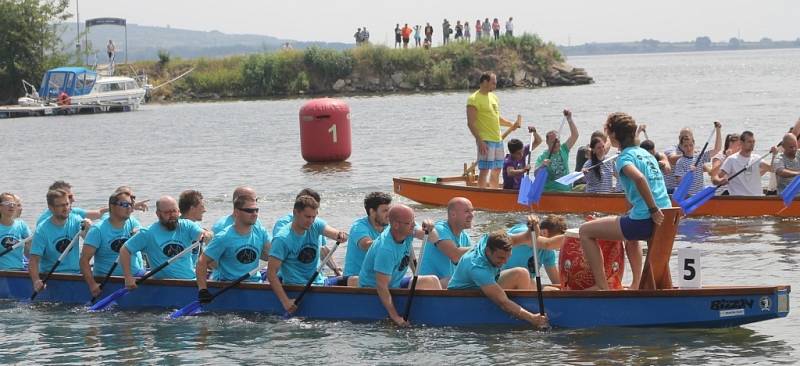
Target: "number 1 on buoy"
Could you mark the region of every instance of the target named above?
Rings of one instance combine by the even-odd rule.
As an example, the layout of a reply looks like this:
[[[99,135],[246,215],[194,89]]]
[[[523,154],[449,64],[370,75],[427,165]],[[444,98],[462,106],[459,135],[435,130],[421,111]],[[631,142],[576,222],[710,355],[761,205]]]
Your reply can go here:
[[[332,124],[332,125],[328,130],[332,135],[332,139],[333,143],[337,143],[337,133],[336,124]]]

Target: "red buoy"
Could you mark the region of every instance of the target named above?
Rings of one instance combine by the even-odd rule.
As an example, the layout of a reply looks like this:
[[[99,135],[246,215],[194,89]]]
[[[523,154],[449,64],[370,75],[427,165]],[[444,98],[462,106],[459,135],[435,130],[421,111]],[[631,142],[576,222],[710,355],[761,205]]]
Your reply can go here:
[[[303,105],[299,112],[301,147],[302,157],[309,162],[328,162],[343,161],[349,158],[351,151],[351,139],[350,110],[348,105],[341,100],[328,98],[321,98],[312,100]]]

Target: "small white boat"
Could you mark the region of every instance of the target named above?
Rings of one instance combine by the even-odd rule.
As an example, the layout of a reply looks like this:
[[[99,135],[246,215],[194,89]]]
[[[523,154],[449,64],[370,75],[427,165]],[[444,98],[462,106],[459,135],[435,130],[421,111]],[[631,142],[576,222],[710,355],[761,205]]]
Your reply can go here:
[[[60,67],[46,71],[40,87],[37,91],[30,83],[24,82],[26,90],[26,95],[18,100],[18,105],[0,107],[0,118],[61,114],[89,113],[119,111],[134,111],[144,102],[150,86],[146,84],[146,78],[140,82],[134,78],[122,76],[105,76],[96,71],[81,67]]]

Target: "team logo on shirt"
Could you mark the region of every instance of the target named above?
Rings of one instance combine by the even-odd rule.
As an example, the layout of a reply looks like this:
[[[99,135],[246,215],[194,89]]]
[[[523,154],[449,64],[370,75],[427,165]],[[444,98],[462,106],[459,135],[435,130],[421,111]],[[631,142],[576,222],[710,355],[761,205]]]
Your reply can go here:
[[[55,243],[55,247],[56,249],[59,253],[63,253],[64,251],[70,243],[72,241],[68,238],[62,238]]]
[[[410,257],[407,253],[402,259],[398,267],[398,271],[403,272],[405,272],[410,262]]]
[[[184,250],[184,246],[180,243],[176,242],[171,242],[165,245],[164,245],[162,250],[164,255],[170,258],[178,254]]]
[[[254,262],[257,258],[257,254],[255,250],[251,248],[247,247],[241,249],[236,253],[236,257],[239,262],[243,264],[249,264]]]
[[[120,249],[124,245],[128,238],[119,238],[114,240],[110,243],[110,247],[114,252],[119,253]]]
[[[301,263],[308,264],[312,262],[316,258],[317,254],[317,250],[314,246],[317,244],[305,244],[308,245],[299,251],[297,258]]]
[[[10,236],[6,236],[0,240],[0,244],[5,248],[10,248],[14,245],[18,243],[19,240],[15,238]]]

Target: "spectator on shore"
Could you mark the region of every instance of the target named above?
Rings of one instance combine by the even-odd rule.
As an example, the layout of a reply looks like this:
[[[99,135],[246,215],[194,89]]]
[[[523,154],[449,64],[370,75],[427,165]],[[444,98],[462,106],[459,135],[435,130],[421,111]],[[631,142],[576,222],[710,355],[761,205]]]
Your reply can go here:
[[[460,21],[457,21],[455,28],[455,32],[454,39],[457,40],[461,39],[463,36],[463,27]]]
[[[369,39],[370,35],[366,27],[363,27],[361,33],[362,44],[369,43]]]
[[[425,38],[429,45],[427,46],[430,46],[430,44],[432,41],[433,28],[430,24],[429,21],[427,24],[426,22],[426,26],[424,29]]]
[[[430,49],[431,47],[431,42],[427,37],[423,42],[423,48],[426,49]]]
[[[471,40],[471,34],[470,27],[468,21],[465,21],[464,24],[464,39],[469,43]]]
[[[412,33],[412,29],[409,27],[407,23],[406,23],[402,29],[401,31],[403,43],[403,48],[406,49],[408,48],[408,44]]]
[[[394,48],[396,48],[400,47],[402,39],[402,31],[399,25],[397,22],[396,27],[394,30],[395,37],[395,41]]]
[[[363,42],[362,36],[362,32],[361,28],[358,28],[356,34],[355,32],[354,36],[356,43],[357,46],[362,44],[361,43]]]
[[[482,26],[482,32],[483,36],[487,38],[491,38],[491,32],[492,26],[488,18],[488,17],[483,21]]]
[[[447,19],[444,19],[442,26],[443,30],[443,44],[441,45],[447,45],[449,42],[449,38],[452,31],[451,25]]]
[[[476,41],[481,39],[482,35],[482,24],[480,20],[481,19],[477,19],[475,24],[476,36]]]
[[[420,47],[421,45],[421,27],[420,25],[416,25],[414,28],[414,35],[415,43],[415,47]]]
[[[115,53],[115,46],[112,40],[110,38],[107,45],[107,51],[109,64],[112,64],[114,59]]]
[[[500,24],[498,18],[494,18],[492,24],[492,28],[494,36],[494,39],[497,40],[499,39],[500,31]]]
[[[509,17],[509,18],[505,25],[506,31],[506,36],[513,37],[513,17]]]

